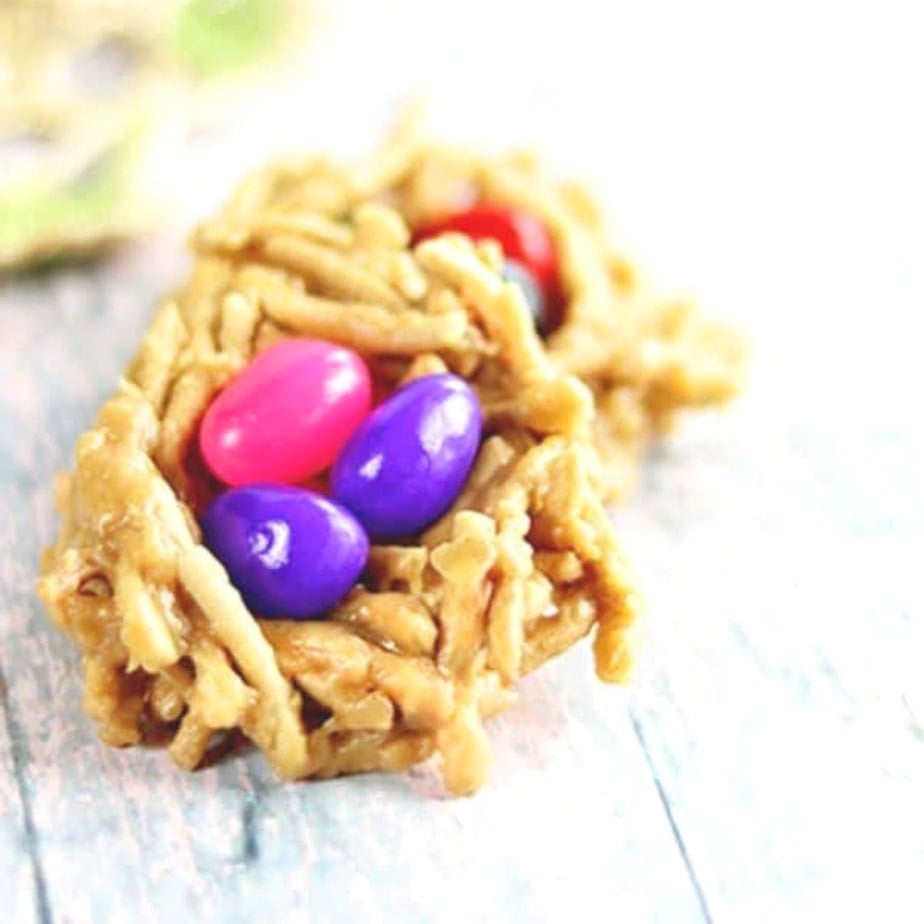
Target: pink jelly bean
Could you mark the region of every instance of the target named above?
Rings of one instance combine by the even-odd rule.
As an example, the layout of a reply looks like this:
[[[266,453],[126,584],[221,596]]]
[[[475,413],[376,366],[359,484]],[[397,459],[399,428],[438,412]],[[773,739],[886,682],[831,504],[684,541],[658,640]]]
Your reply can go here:
[[[199,435],[202,456],[212,473],[227,484],[238,486],[262,482],[293,484],[303,482],[330,466],[351,434],[368,414],[371,400],[371,383],[368,368],[360,356],[348,348],[320,340],[292,339],[279,342],[257,356],[215,399],[205,413]]]

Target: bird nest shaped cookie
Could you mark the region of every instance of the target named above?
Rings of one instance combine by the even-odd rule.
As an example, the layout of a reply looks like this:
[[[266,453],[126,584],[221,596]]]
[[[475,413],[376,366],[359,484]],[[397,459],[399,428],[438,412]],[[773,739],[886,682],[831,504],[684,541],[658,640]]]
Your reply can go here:
[[[581,184],[555,176],[531,153],[484,154],[434,143],[423,128],[419,112],[413,110],[377,150],[358,164],[316,156],[283,159],[248,177],[223,215],[199,230],[199,245],[228,254],[257,250],[278,265],[291,266],[303,261],[303,253],[286,228],[309,212],[319,220],[336,220],[365,201],[376,201],[393,207],[408,225],[415,241],[445,232],[498,242],[511,278],[526,285],[537,323],[548,354],[557,368],[580,377],[591,390],[595,403],[594,436],[606,465],[601,486],[609,500],[619,500],[632,488],[641,455],[653,438],[670,430],[681,410],[724,404],[737,394],[743,384],[746,361],[745,341],[734,329],[705,317],[687,300],[661,297],[642,281],[631,263],[611,243],[597,202]]]
[[[168,739],[171,758],[184,769],[201,765],[242,733],[262,750],[279,776],[289,779],[406,768],[436,753],[449,791],[470,793],[485,780],[489,750],[482,721],[513,703],[516,680],[593,631],[596,673],[605,681],[621,681],[629,668],[636,597],[597,489],[600,465],[591,437],[593,401],[585,385],[551,363],[535,331],[521,287],[502,278],[496,246],[443,236],[412,246],[410,229],[394,205],[343,197],[337,178],[318,166],[305,209],[297,209],[295,190],[284,212],[270,207],[292,178],[286,171],[260,173],[256,200],[244,189],[221,219],[203,227],[195,238],[198,255],[189,285],[160,309],[116,392],[77,444],[75,468],[57,486],[63,529],[44,557],[39,590],[54,621],[81,647],[86,676],[84,704],[106,743],[121,746]],[[367,364],[376,400],[387,403],[407,383],[442,376],[461,382],[474,394],[483,423],[473,464],[449,510],[416,534],[393,541],[372,540],[362,575],[338,602],[310,620],[253,612],[202,534],[208,512],[227,489],[211,476],[200,452],[203,416],[234,381],[277,346],[304,338],[351,349]],[[331,491],[332,478],[325,472],[311,482],[319,497]]]

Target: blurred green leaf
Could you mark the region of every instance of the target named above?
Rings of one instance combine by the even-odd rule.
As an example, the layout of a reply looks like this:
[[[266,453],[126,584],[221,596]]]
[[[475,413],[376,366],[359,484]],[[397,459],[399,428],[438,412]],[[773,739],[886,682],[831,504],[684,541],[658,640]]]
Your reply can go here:
[[[77,234],[118,226],[132,210],[131,187],[137,153],[137,133],[108,151],[84,174],[62,185],[31,184],[0,194],[0,249],[12,251],[37,245],[44,251],[49,242],[65,242]]]
[[[281,36],[286,21],[284,0],[189,0],[182,9],[175,26],[174,39],[175,51],[182,65],[199,77],[207,80],[255,64],[268,53]]]

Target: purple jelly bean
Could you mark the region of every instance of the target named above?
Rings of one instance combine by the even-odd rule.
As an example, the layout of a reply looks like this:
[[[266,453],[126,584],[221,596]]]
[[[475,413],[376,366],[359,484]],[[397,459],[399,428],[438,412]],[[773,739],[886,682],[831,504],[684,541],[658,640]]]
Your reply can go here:
[[[225,567],[249,609],[257,616],[302,619],[319,616],[339,601],[354,585],[366,564],[369,548],[368,539],[361,525],[349,511],[316,493],[296,487],[265,485],[253,485],[229,490],[211,502],[201,521],[206,545]]]
[[[330,481],[332,496],[355,515],[374,539],[387,539],[415,534],[436,521],[455,501],[469,474],[480,445],[482,416],[477,396],[467,383],[453,374],[437,374],[416,379],[395,392],[357,428],[334,465]]]

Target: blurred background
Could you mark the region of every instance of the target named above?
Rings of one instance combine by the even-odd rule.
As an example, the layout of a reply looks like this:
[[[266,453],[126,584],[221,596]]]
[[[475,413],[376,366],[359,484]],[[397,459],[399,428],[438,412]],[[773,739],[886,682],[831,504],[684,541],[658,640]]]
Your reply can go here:
[[[435,134],[484,146],[536,146],[567,172],[585,175],[608,203],[614,231],[668,287],[709,288],[708,301],[735,304],[763,297],[812,300],[819,308],[862,291],[869,301],[906,301],[922,229],[921,134],[916,116],[921,86],[916,3],[858,3],[845,10],[814,0],[744,10],[733,2],[614,4],[471,0],[464,4],[392,0],[168,0],[154,3],[77,0],[5,0],[2,14],[4,59],[0,75],[0,170],[4,232],[24,196],[22,178],[52,154],[60,176],[65,162],[83,167],[83,181],[118,174],[103,156],[135,140],[136,197],[174,232],[214,207],[246,168],[282,150],[324,149],[345,154],[369,149],[410,98],[428,99]],[[724,291],[715,293],[711,268],[721,262]],[[804,324],[831,317],[821,310],[806,313]],[[110,214],[126,207],[113,196]],[[763,276],[760,294],[754,292],[754,275]]]
[[[325,149],[344,156],[368,150],[411,98],[428,100],[434,135],[488,147],[528,146],[540,149],[561,171],[585,177],[604,200],[615,238],[661,288],[692,293],[718,313],[777,326],[781,310],[797,327],[789,349],[827,361],[823,344],[845,325],[855,330],[888,304],[907,318],[922,301],[918,256],[924,235],[923,135],[917,117],[922,79],[918,6],[912,2],[855,3],[845,9],[817,0],[744,9],[732,2],[613,4],[473,0],[464,4],[401,0],[168,0],[153,3],[77,0],[4,0],[0,77],[0,261],[34,250],[39,257],[67,246],[72,227],[75,245],[152,229],[174,240],[222,201],[244,170],[281,151]],[[912,342],[890,326],[867,340],[863,365],[890,356],[877,375],[901,375],[913,363]]]
[[[919,318],[924,306],[923,10],[918,2],[597,2],[378,0],[230,0],[111,4],[112,34],[76,3],[0,3],[5,54],[0,68],[0,249],[8,265],[113,238],[128,242],[94,262],[9,273],[0,287],[0,384],[8,508],[24,518],[30,562],[54,528],[49,484],[137,343],[160,294],[182,282],[188,229],[220,203],[244,170],[284,150],[324,149],[346,157],[372,148],[410,99],[426,98],[434,135],[474,146],[538,148],[561,172],[581,176],[600,194],[615,240],[657,290],[693,296],[707,312],[745,328],[754,350],[749,391],[728,413],[693,420],[654,454],[636,496],[614,516],[648,593],[649,638],[637,684],[627,695],[588,681],[586,652],[576,652],[524,684],[524,704],[494,726],[498,778],[477,799],[452,805],[388,790],[387,811],[366,783],[329,784],[339,807],[315,810],[266,785],[260,811],[280,829],[294,813],[317,811],[320,828],[302,871],[318,895],[364,914],[385,893],[412,920],[436,907],[394,891],[390,856],[342,846],[372,817],[420,884],[448,870],[453,920],[476,920],[485,907],[504,907],[513,920],[547,920],[579,908],[589,920],[608,920],[607,907],[631,921],[922,920],[920,877],[924,864],[924,599],[919,578],[924,502]],[[9,583],[7,652],[32,652],[36,675],[10,684],[10,703],[20,710],[46,697],[46,675],[72,706],[66,731],[23,753],[27,791],[54,801],[57,784],[44,768],[72,750],[99,751],[76,703],[76,673],[54,667],[71,657],[31,600],[31,565]],[[46,87],[33,58],[61,21],[67,35],[87,39],[74,75],[54,52]],[[82,820],[37,808],[34,825],[47,844],[65,853]],[[157,793],[180,785],[193,807],[199,779],[230,793],[232,776],[198,777],[179,785],[158,774]],[[112,766],[137,812],[148,797],[131,783],[138,756]],[[202,869],[225,869],[221,846],[196,840],[193,851]],[[61,896],[89,869],[72,855],[52,884]],[[406,825],[438,833],[424,852],[399,835]],[[538,799],[557,846],[533,836]],[[148,892],[176,910],[189,896],[168,887]],[[93,92],[76,119],[68,96],[79,85]],[[286,908],[267,885],[253,909]],[[73,348],[74,337],[94,346],[93,370]],[[251,900],[235,885],[212,908]],[[364,793],[365,821],[352,814],[351,794]],[[22,539],[10,530],[6,556],[22,555]],[[661,858],[668,841],[679,850],[676,868]],[[134,841],[114,814],[113,837]]]

